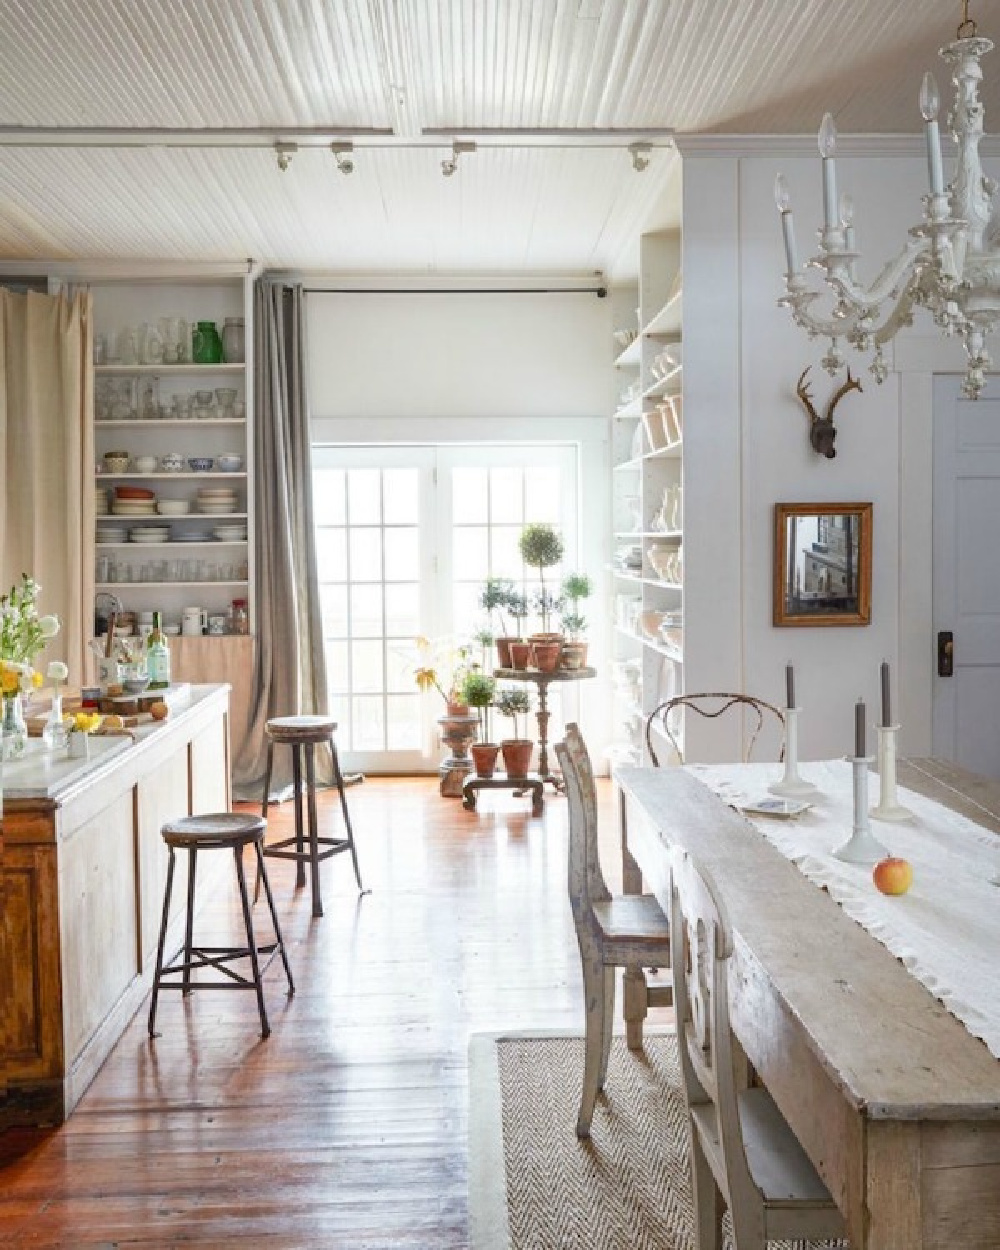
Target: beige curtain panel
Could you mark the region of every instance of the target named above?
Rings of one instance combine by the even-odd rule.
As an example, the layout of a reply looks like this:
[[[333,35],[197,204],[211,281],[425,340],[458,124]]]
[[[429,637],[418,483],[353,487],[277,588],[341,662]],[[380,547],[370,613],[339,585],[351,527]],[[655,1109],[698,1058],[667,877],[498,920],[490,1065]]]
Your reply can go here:
[[[0,463],[3,467],[3,492],[0,507],[0,591],[5,592],[25,571],[41,584],[40,611],[57,614],[62,624],[60,635],[49,644],[41,660],[62,659],[69,665],[71,684],[82,684],[86,675],[86,646],[93,627],[94,574],[92,552],[94,521],[94,449],[90,414],[92,407],[92,318],[89,292],[53,296],[0,289]]]

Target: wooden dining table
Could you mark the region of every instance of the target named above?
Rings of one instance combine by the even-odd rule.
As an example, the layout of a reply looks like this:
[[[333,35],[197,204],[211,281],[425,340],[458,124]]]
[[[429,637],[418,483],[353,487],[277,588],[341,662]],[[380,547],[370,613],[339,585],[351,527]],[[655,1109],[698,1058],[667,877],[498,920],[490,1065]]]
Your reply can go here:
[[[669,849],[674,844],[692,853],[714,879],[731,920],[736,944],[729,980],[733,1030],[754,1072],[769,1090],[844,1214],[852,1250],[996,1250],[1000,1245],[1000,1061],[880,943],[724,801],[687,770],[623,767],[614,772],[620,795],[626,892],[639,892],[644,880],[665,908],[669,905]],[[1000,834],[1000,785],[937,760],[899,761],[898,782]],[[983,952],[983,960],[1000,958],[1000,948]]]

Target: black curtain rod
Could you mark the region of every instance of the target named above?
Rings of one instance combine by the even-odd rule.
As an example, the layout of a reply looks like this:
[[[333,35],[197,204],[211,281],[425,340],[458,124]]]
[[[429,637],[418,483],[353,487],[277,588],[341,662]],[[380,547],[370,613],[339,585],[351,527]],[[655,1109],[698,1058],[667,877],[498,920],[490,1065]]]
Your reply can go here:
[[[404,288],[368,288],[312,287],[304,286],[303,291],[307,294],[366,294],[371,295],[394,294],[534,294],[552,293],[565,294],[594,294],[599,298],[605,298],[608,293],[607,286],[556,288]]]

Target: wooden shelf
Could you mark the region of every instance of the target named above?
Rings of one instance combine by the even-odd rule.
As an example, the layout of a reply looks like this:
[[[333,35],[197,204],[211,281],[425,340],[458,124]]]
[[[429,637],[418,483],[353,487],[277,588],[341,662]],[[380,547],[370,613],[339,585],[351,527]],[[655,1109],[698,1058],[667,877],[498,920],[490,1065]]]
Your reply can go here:
[[[162,375],[166,376],[203,375],[211,373],[237,374],[246,372],[246,363],[236,363],[198,364],[194,363],[174,364],[107,364],[94,366],[95,375],[116,376],[143,375]]]
[[[683,291],[678,291],[647,324],[642,333],[646,335],[660,337],[679,337],[682,329]]]
[[[184,428],[195,426],[200,428],[215,427],[246,426],[246,417],[234,417],[230,418],[131,418],[122,420],[110,419],[95,420],[95,430],[101,431],[107,428],[124,429],[143,429]]]

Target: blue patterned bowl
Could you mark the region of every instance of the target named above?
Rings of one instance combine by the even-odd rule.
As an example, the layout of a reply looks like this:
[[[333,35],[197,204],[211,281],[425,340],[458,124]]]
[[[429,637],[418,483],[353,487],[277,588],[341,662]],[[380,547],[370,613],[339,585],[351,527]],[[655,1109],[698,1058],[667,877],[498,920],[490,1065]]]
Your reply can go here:
[[[211,471],[214,461],[209,457],[193,457],[188,459],[188,465],[191,470],[196,472]]]

